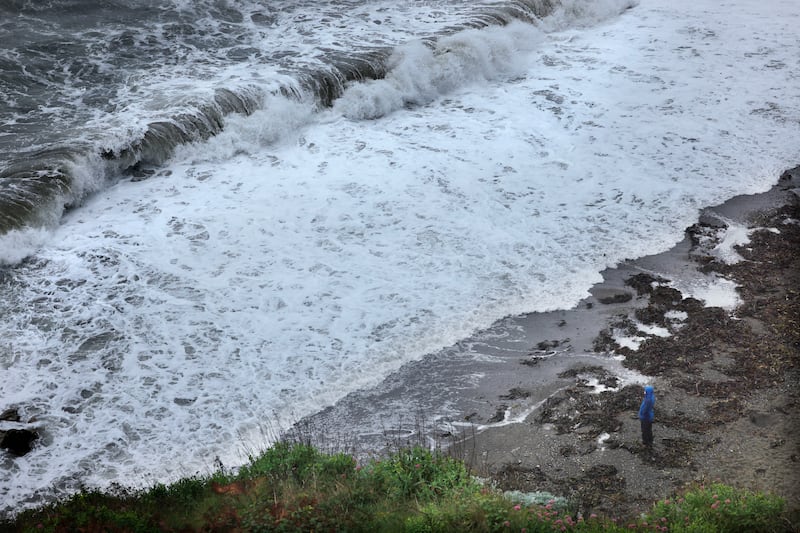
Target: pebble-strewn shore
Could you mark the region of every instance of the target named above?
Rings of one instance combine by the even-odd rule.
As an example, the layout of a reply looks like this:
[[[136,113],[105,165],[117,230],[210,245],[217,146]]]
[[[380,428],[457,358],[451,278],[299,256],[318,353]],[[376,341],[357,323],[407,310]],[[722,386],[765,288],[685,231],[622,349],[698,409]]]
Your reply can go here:
[[[504,490],[547,491],[579,501],[582,508],[624,517],[646,510],[654,499],[665,498],[688,483],[716,481],[747,489],[774,492],[786,499],[790,509],[800,518],[800,292],[800,167],[784,174],[772,190],[762,195],[739,197],[709,211],[688,232],[688,253],[682,253],[687,267],[735,281],[741,302],[733,311],[707,306],[671,287],[667,280],[637,274],[625,282],[635,296],[631,305],[608,319],[608,329],[596,332],[595,349],[625,355],[624,365],[650,377],[657,396],[654,448],[641,446],[637,413],[643,386],[634,384],[599,393],[589,383],[615,382],[604,367],[581,364],[562,373],[575,383],[553,395],[523,423],[491,428],[476,435],[469,445],[476,469],[490,475]],[[751,227],[750,242],[736,249],[743,259],[728,265],[713,252],[726,223],[733,218]],[[640,323],[669,329],[670,336],[650,336],[635,350],[618,345],[612,332],[636,327]],[[665,319],[665,315],[685,317],[679,324]]]

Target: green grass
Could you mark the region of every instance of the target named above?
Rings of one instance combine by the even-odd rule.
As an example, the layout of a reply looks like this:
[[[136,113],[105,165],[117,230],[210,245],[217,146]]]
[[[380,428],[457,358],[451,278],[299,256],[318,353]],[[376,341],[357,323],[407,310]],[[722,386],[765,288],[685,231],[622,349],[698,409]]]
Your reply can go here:
[[[88,532],[221,531],[275,532],[343,531],[362,532],[535,532],[572,531],[586,532],[657,531],[684,532],[778,532],[794,530],[784,516],[784,501],[775,496],[738,490],[724,485],[697,486],[671,499],[655,502],[651,512],[635,520],[618,522],[609,517],[581,516],[560,505],[517,505],[475,479],[462,461],[419,447],[403,448],[386,458],[359,465],[347,454],[324,454],[305,444],[277,443],[234,474],[217,473],[209,477],[185,479],[171,485],[158,485],[148,490],[123,494],[81,493],[61,503],[21,513],[14,521],[0,523],[1,531]]]

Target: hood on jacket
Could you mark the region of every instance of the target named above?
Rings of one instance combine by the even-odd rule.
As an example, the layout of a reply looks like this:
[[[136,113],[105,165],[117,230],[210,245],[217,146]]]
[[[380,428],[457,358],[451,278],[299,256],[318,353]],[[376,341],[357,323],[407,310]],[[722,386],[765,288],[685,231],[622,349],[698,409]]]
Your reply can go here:
[[[654,388],[649,385],[645,387],[645,395],[640,407],[638,415],[641,420],[647,420],[652,422],[654,419],[654,409],[655,403]]]

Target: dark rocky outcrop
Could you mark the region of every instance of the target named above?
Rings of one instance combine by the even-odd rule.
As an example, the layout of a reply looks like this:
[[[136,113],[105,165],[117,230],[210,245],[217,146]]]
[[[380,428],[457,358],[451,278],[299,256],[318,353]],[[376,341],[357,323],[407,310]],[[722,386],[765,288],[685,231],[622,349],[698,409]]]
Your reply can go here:
[[[10,408],[0,413],[0,421],[20,422],[21,419],[17,409],[15,408]]]
[[[34,442],[40,437],[35,430],[22,427],[4,427],[0,424],[0,448],[16,456],[23,456],[30,452],[33,447]],[[11,422],[7,426],[13,425],[16,426],[22,421],[17,408],[10,408],[0,413],[0,422]]]
[[[6,450],[10,453],[17,456],[23,456],[30,452],[33,447],[34,442],[39,438],[37,432],[27,429],[11,429],[1,433],[3,438],[0,441],[0,447]]]

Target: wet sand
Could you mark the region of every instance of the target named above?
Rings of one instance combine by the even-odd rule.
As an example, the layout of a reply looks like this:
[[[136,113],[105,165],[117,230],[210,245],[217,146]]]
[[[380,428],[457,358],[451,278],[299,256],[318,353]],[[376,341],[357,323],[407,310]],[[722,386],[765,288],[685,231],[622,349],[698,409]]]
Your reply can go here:
[[[737,197],[704,212],[683,241],[665,253],[630,261],[603,273],[604,281],[593,288],[590,296],[572,310],[509,317],[471,339],[405,366],[375,389],[352,394],[328,410],[301,421],[296,428],[303,436],[323,435],[322,446],[346,447],[362,455],[409,443],[450,444],[480,475],[489,476],[504,490],[545,491],[570,498],[581,510],[628,518],[648,509],[655,499],[666,498],[689,483],[718,481],[742,488],[774,492],[785,498],[794,515],[800,519],[800,396],[797,392],[800,370],[800,167],[785,174],[774,188],[765,194]],[[646,382],[654,385],[657,399],[653,449],[642,447],[637,411]],[[742,260],[729,265],[716,249],[727,227],[750,227],[749,244],[736,248]],[[720,298],[723,303],[734,294],[725,280],[736,283],[739,303],[735,308],[715,307],[714,285],[721,286]],[[699,286],[709,298],[704,302],[690,295]]]

